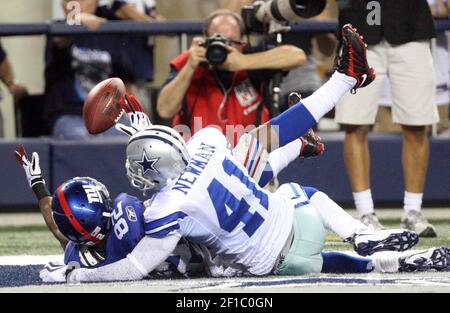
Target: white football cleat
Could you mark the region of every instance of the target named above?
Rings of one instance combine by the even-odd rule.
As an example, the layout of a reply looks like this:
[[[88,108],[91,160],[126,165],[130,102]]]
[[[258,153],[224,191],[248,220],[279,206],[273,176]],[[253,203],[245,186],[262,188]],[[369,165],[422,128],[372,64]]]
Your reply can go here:
[[[404,229],[374,230],[369,228],[369,229],[362,231],[357,231],[349,241],[353,244],[354,249],[359,255],[364,256],[371,255],[376,252],[385,251],[397,251],[401,252],[409,249],[417,244],[419,239],[418,234],[412,231]]]
[[[424,271],[435,270],[440,271],[448,269],[450,265],[450,249],[445,247],[436,247],[416,252],[403,257],[399,258],[399,272],[409,272]]]

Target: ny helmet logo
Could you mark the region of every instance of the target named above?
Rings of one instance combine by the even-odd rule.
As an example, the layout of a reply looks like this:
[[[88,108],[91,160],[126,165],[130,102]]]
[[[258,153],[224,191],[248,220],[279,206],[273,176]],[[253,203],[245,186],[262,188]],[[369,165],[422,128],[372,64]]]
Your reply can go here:
[[[103,203],[103,200],[98,189],[94,186],[89,186],[83,185],[83,188],[85,192],[89,203]]]

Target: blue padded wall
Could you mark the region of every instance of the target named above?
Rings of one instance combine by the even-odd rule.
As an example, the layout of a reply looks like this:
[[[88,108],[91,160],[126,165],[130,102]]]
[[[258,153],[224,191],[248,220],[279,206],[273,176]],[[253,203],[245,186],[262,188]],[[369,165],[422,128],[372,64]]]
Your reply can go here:
[[[50,172],[51,168],[50,150],[49,141],[42,139],[38,140],[28,139],[20,139],[20,141],[12,141],[0,140],[0,194],[0,206],[33,205],[37,205],[36,199],[29,186],[24,171],[13,155],[13,150],[17,149],[17,144],[22,143],[27,151],[29,158],[31,158],[32,152],[39,152],[41,168],[43,170],[45,181],[51,182]]]
[[[106,138],[87,141],[53,141],[42,139],[22,139],[16,142],[8,141],[0,141],[0,153],[1,157],[0,168],[0,206],[15,206],[36,205],[36,201],[27,184],[23,170],[17,163],[12,153],[18,143],[23,143],[31,156],[31,151],[37,151],[41,158],[41,166],[44,171],[45,178],[52,192],[61,183],[75,176],[91,176],[105,183],[114,197],[123,191],[142,198],[141,193],[129,185],[124,165],[127,138],[116,139]],[[280,174],[280,182],[297,182],[303,185],[315,187],[324,191],[339,203],[352,204],[352,195],[342,156],[343,134],[321,134],[326,146],[325,154],[318,158],[303,161],[297,160]],[[370,134],[372,191],[376,203],[391,202],[402,203],[404,189],[401,162],[401,134]],[[433,138],[430,142],[430,161],[426,184],[424,201],[450,204],[450,140]]]
[[[53,141],[53,189],[63,182],[76,176],[90,176],[104,183],[108,188],[113,198],[121,192],[126,192],[136,196],[140,196],[139,191],[131,187],[126,176],[125,163],[125,152],[127,139],[116,139],[107,138],[87,141]]]
[[[353,203],[351,190],[343,159],[343,134],[321,134],[326,147],[324,155],[318,158],[301,161],[295,161],[279,175],[281,183],[292,181],[308,186],[313,186],[325,192],[336,201],[349,204]],[[369,136],[369,145],[371,153],[371,171],[372,193],[375,201],[379,203],[386,202],[402,202],[404,194],[403,172],[401,162],[402,138],[400,134],[380,134],[374,133]],[[446,202],[450,204],[450,139],[431,138],[430,143],[430,159],[424,195],[424,201],[437,202]]]

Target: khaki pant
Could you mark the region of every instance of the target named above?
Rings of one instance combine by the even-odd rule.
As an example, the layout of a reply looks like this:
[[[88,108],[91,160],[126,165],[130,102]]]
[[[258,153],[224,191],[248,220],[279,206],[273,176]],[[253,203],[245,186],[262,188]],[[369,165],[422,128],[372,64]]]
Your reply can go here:
[[[336,122],[341,124],[358,125],[374,125],[377,114],[381,91],[386,77],[389,76],[393,104],[392,109],[392,119],[394,123],[413,126],[422,126],[437,123],[439,119],[435,99],[435,74],[433,60],[429,41],[412,42],[401,45],[393,46],[384,41],[377,45],[370,46],[367,55],[370,66],[374,67],[377,77],[373,83],[365,88],[359,89],[355,95],[347,94],[336,107]]]

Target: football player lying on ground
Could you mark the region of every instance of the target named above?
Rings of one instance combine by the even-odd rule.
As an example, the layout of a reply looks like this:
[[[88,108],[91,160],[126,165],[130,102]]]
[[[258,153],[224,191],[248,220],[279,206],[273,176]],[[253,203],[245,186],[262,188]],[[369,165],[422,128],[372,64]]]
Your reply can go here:
[[[114,263],[93,269],[70,269],[66,272],[68,281],[109,281],[142,279],[168,257],[182,236],[193,242],[205,245],[214,256],[219,255],[226,266],[230,265],[246,274],[259,276],[268,274],[291,275],[320,272],[323,265],[322,252],[325,236],[324,228],[319,215],[306,197],[300,196],[293,200],[279,194],[268,193],[255,184],[245,169],[234,156],[225,137],[218,130],[208,129],[200,131],[192,138],[188,148],[179,134],[170,128],[154,127],[138,132],[130,138],[127,148],[127,173],[132,184],[142,190],[152,189],[157,190],[144,212],[146,234],[126,258]],[[338,72],[317,92],[259,129],[270,128],[269,137],[260,144],[271,152],[276,141],[283,146],[299,137],[333,106],[345,92],[362,87],[374,80],[373,70],[367,65],[365,44],[353,28],[347,24],[343,29],[343,47],[339,57]],[[410,247],[417,240],[406,231],[395,238],[397,242],[396,248],[401,251]],[[368,245],[373,253],[384,248],[383,241],[379,241],[373,246],[369,240]],[[314,104],[307,99],[316,99]],[[443,257],[447,260],[446,249]],[[57,271],[67,271],[63,268]]]
[[[38,199],[40,210],[49,229],[59,241],[64,251],[64,263],[54,262],[47,263],[46,268],[53,269],[60,267],[65,264],[71,264],[77,267],[90,268],[113,263],[127,256],[144,236],[143,219],[144,205],[135,197],[122,193],[112,201],[106,187],[98,181],[89,177],[76,177],[60,185],[52,197],[48,191],[39,163],[39,157],[38,153],[33,153],[31,161],[27,158],[25,150],[20,144],[15,154],[17,159],[24,169],[30,186]],[[204,262],[202,250],[197,245],[191,244],[185,240],[180,240],[175,251],[150,274],[156,277],[197,276],[208,272]]]
[[[65,264],[86,268],[92,268],[109,264],[126,257],[141,239],[144,235],[144,207],[137,198],[124,194],[119,195],[112,204],[108,191],[104,185],[92,178],[75,178],[64,183],[59,187],[52,198],[45,192],[53,210],[54,219],[49,220],[48,224],[58,225],[51,229],[58,229],[58,234],[64,234],[64,244],[70,239],[65,249],[64,264],[53,262],[47,264],[41,274],[42,279],[47,282],[65,281],[65,271],[57,271],[65,268]],[[324,263],[322,267],[322,273],[347,273],[388,272],[422,270],[443,267],[438,261],[443,249],[431,249],[414,254],[411,258],[411,253],[393,254],[389,256],[378,254],[370,258],[355,257],[342,253],[330,252],[322,253]],[[194,277],[201,276],[226,277],[243,274],[236,269],[223,267],[219,259],[212,260],[209,252],[206,248],[181,239],[171,256],[149,275],[154,278],[169,277]],[[16,156],[24,168],[30,184],[34,183],[33,190],[38,187],[42,190],[46,190],[39,164],[39,156],[34,152],[31,163],[27,158],[23,147],[19,146]],[[295,184],[287,184],[282,186],[278,192],[291,196],[299,201],[306,196],[304,191],[320,194],[315,189],[308,187],[301,188]],[[323,147],[316,139],[309,141],[308,157],[322,152]],[[341,215],[346,222],[354,222],[344,211]],[[305,149],[299,149],[300,155],[305,156]],[[273,164],[277,163],[275,158],[271,157]],[[419,264],[413,260],[424,260]],[[302,138],[302,144],[308,142]],[[49,208],[40,208],[45,211]]]

